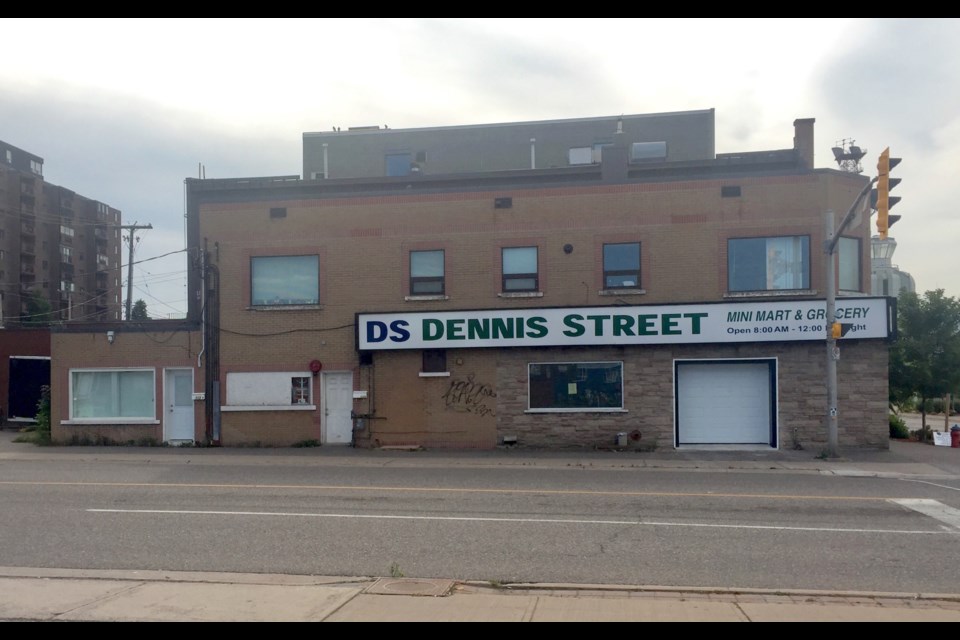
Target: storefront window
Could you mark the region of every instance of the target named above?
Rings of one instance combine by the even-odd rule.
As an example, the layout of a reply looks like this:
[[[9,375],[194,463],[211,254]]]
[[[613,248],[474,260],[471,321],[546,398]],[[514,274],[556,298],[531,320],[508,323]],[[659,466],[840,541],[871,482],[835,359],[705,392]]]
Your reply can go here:
[[[154,370],[87,370],[71,372],[71,419],[87,419],[91,418],[106,419],[128,418],[155,419]]]
[[[534,410],[579,410],[583,411],[596,410],[622,410],[623,406],[622,362],[573,362],[569,363],[532,363],[528,365],[529,395],[529,409]]]

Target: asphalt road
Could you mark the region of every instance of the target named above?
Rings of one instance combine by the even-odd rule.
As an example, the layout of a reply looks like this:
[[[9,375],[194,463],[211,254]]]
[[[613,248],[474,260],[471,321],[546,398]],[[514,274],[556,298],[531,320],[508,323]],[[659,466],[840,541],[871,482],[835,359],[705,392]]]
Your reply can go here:
[[[815,589],[956,593],[960,560],[960,523],[951,521],[960,505],[960,477],[931,482],[879,477],[848,477],[782,470],[751,470],[643,468],[512,461],[509,467],[470,464],[469,456],[435,460],[429,465],[388,466],[376,456],[305,456],[273,451],[218,451],[213,455],[180,455],[175,451],[130,450],[119,456],[101,456],[89,448],[75,448],[64,455],[35,459],[4,458],[0,466],[0,562],[1,566],[237,572],[357,576],[381,575],[500,582],[558,582],[740,588]],[[930,513],[930,504],[944,506],[946,516]]]

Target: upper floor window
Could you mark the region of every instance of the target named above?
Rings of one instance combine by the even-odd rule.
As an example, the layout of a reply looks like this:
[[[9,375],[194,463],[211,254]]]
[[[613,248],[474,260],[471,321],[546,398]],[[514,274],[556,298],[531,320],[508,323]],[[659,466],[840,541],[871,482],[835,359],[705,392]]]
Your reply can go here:
[[[432,250],[428,251],[410,251],[410,295],[441,295],[445,293],[445,283],[444,250]]]
[[[34,160],[30,160],[30,168],[32,172],[38,175],[42,175],[42,163],[38,161]]]
[[[838,245],[838,259],[839,289],[843,291],[860,291],[861,275],[861,246],[859,238],[840,237]]]
[[[317,304],[319,300],[319,257],[314,255],[302,256],[267,256],[251,258],[251,304],[255,306]]]
[[[640,288],[640,243],[613,243],[603,245],[603,251],[604,289],[626,288]]]
[[[514,247],[502,249],[502,292],[535,292],[539,290],[538,266],[538,247]]]
[[[395,153],[385,155],[386,171],[386,176],[405,176],[410,174],[413,165],[412,161],[412,157],[410,153]]]
[[[790,290],[800,290],[809,289],[810,283],[809,236],[783,236],[781,237],[750,238],[728,239],[728,289],[732,292]]]

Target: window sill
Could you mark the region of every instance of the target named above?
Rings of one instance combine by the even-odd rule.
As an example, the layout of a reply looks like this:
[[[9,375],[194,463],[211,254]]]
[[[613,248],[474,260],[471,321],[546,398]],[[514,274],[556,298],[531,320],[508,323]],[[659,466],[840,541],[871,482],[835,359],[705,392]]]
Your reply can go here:
[[[452,373],[448,372],[419,372],[419,377],[423,378],[446,377],[450,377]]]
[[[544,294],[538,291],[536,292],[503,292],[496,294],[501,298],[542,298]]]
[[[242,412],[265,411],[313,411],[317,409],[317,405],[296,404],[298,405],[233,405],[221,406],[221,412]]]
[[[102,425],[116,425],[120,426],[129,425],[159,425],[160,421],[155,419],[133,418],[126,419],[120,418],[80,418],[62,421],[58,424],[65,426]]]
[[[636,296],[645,295],[646,293],[645,289],[640,289],[627,288],[623,289],[605,289],[598,292],[598,295],[603,296]]]
[[[629,413],[628,410],[620,408],[559,408],[551,409],[545,408],[543,409],[529,409],[524,411],[524,413],[529,414],[558,413]]]
[[[807,290],[787,290],[765,291],[735,292],[724,293],[723,297],[727,299],[748,298],[771,298],[786,297],[809,296],[815,296],[819,292],[809,289]]]
[[[323,310],[324,306],[320,304],[316,304],[314,305],[274,305],[252,306],[245,307],[247,311],[292,311],[315,310]]]
[[[445,301],[450,299],[449,296],[443,295],[411,295],[409,296],[405,296],[404,300],[408,302],[431,301]]]

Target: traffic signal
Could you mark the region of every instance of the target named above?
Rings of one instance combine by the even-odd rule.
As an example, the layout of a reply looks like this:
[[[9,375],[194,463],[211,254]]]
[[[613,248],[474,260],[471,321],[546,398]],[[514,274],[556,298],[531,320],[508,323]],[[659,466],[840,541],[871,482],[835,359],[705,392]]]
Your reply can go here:
[[[844,337],[850,330],[854,325],[851,323],[846,323],[834,322],[831,326],[831,334],[832,338],[837,339]]]
[[[877,187],[873,193],[874,207],[877,211],[877,228],[881,239],[886,239],[889,227],[893,225],[900,217],[899,215],[890,215],[889,210],[902,198],[889,195],[890,191],[900,183],[902,179],[890,177],[890,171],[901,162],[901,158],[891,158],[888,146],[880,155],[877,166],[878,174]]]

